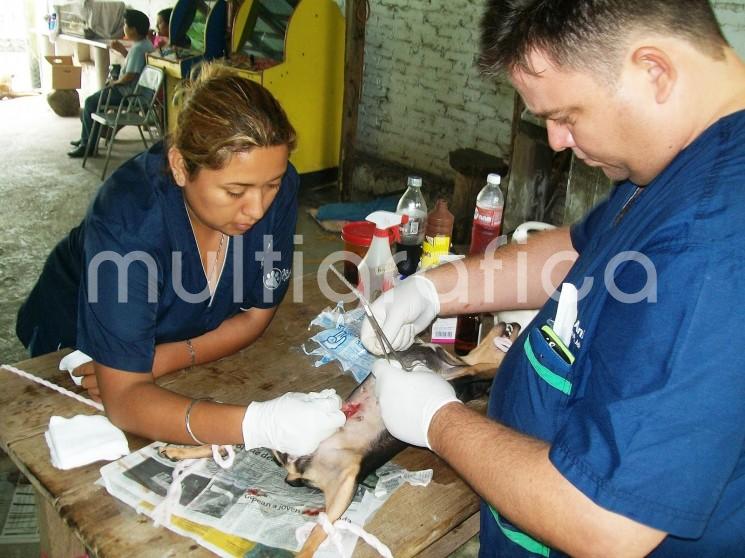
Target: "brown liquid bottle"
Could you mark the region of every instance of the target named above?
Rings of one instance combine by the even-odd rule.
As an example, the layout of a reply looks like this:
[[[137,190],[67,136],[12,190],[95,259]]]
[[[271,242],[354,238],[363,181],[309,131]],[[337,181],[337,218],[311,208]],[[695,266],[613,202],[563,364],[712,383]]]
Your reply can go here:
[[[454,216],[448,209],[448,202],[444,199],[437,199],[434,210],[428,214],[426,230],[422,250],[421,269],[427,269],[433,267],[439,264],[440,257],[449,253],[454,221]]]
[[[458,316],[456,328],[454,348],[456,354],[462,356],[468,354],[471,350],[475,349],[478,343],[480,335],[482,321],[481,314],[467,314]]]

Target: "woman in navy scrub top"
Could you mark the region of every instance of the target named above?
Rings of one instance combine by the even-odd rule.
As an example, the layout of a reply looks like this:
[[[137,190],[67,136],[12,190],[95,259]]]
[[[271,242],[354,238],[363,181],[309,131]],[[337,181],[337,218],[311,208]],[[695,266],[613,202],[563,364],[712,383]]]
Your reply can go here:
[[[124,430],[152,439],[178,443],[245,444],[250,447],[268,447],[297,454],[308,453],[345,422],[336,394],[287,394],[273,401],[252,403],[247,407],[190,399],[157,386],[155,380],[163,375],[235,353],[253,343],[268,326],[289,285],[297,209],[298,174],[288,160],[296,135],[281,106],[265,88],[216,65],[205,65],[181,93],[185,97],[175,130],[168,139],[122,165],[101,187],[81,224],[54,248],[35,287],[18,313],[17,334],[33,356],[73,346],[90,356],[93,361],[76,369],[91,397],[102,402],[111,421]]]

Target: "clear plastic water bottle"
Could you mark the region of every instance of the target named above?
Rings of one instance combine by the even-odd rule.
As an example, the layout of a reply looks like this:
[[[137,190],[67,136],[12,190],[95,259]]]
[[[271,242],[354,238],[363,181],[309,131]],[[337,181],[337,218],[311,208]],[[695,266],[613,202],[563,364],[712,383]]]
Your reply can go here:
[[[48,24],[49,34],[50,40],[55,41],[59,34],[59,20],[57,11],[56,10],[49,14]]]
[[[419,176],[408,176],[407,189],[400,199],[396,210],[396,214],[409,216],[408,222],[399,228],[400,238],[396,245],[396,260],[399,273],[405,276],[415,273],[421,256],[427,218],[427,207],[426,202],[421,192],[422,180]]]
[[[486,184],[477,197],[472,229],[471,241],[469,253],[473,254],[484,253],[490,242],[500,236],[504,204],[504,197],[499,186],[501,182],[501,178],[496,172],[488,175]]]

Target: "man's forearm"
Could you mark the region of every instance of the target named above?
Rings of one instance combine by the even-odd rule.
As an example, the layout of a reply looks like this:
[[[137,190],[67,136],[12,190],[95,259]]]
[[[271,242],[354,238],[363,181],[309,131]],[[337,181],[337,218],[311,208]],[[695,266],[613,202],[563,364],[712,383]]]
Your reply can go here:
[[[137,74],[127,73],[123,75],[117,80],[112,82],[112,85],[123,85],[137,81],[139,75]]]
[[[473,312],[540,308],[553,290],[560,284],[578,255],[572,246],[568,228],[561,228],[532,235],[527,244],[512,243],[502,247],[492,254],[471,257],[462,262],[442,266],[425,274],[435,283],[440,296],[440,314],[449,315]]]
[[[645,556],[661,542],[665,534],[598,506],[573,486],[554,467],[548,459],[549,447],[546,443],[519,433],[487,418],[459,404],[448,404],[436,413],[429,428],[429,442],[432,448],[452,466],[482,497],[522,530],[546,544],[575,556]]]
[[[128,53],[127,49],[121,44],[117,41],[114,41],[110,46],[110,47],[122,56],[126,57]]]

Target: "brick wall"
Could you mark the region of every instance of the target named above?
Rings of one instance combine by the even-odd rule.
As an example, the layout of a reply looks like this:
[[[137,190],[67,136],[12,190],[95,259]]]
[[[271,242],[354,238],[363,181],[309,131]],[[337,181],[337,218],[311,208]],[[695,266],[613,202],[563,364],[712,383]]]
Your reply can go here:
[[[719,0],[715,0],[712,2],[726,37],[741,56],[745,58],[745,0],[733,0],[729,1]]]
[[[359,115],[358,148],[366,152],[412,169],[419,169],[450,179],[454,174],[448,163],[448,153],[456,148],[472,147],[497,156],[508,154],[512,112],[513,91],[510,86],[482,78],[475,66],[479,40],[479,25],[483,4],[481,0],[453,0],[446,2],[431,0],[370,0],[371,16],[367,24],[364,83]]]

